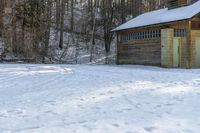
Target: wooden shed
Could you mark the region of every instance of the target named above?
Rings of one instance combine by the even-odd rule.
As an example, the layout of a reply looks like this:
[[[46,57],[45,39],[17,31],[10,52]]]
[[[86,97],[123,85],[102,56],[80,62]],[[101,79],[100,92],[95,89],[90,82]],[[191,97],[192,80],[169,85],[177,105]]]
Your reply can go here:
[[[151,65],[155,65],[165,67],[200,68],[200,1],[196,0],[168,0],[168,8],[166,8],[146,13],[143,14],[121,25],[114,30],[117,34],[117,64],[134,64]]]

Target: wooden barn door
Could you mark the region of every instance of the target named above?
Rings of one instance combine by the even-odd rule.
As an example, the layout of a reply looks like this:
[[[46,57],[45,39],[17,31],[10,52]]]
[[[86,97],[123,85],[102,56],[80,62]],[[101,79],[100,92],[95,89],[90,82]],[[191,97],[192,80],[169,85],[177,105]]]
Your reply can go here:
[[[195,65],[196,67],[200,67],[200,38],[196,38],[195,41]]]
[[[173,41],[173,67],[179,67],[180,65],[180,38],[176,37],[175,37]]]

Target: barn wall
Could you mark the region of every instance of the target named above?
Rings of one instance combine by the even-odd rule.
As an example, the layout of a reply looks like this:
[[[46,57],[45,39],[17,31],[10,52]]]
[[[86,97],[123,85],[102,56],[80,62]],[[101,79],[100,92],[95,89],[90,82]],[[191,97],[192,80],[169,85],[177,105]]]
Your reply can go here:
[[[159,38],[155,38],[151,39],[146,39],[129,42],[122,42],[118,43],[118,64],[135,64],[152,65],[160,65],[161,63],[161,39]]]
[[[153,65],[157,65],[165,67],[173,67],[173,45],[174,33],[174,29],[185,29],[188,33],[189,21],[187,20],[183,21],[172,23],[147,27],[135,29],[131,29],[120,31],[119,30],[118,35],[121,35],[129,33],[134,32],[149,30],[162,29],[161,36],[161,38],[157,38],[140,40],[128,42],[122,42],[118,41],[117,63],[120,64],[136,64]],[[185,68],[189,66],[189,51],[190,45],[188,37],[186,32],[186,37],[179,37],[180,41],[180,67],[181,67]]]

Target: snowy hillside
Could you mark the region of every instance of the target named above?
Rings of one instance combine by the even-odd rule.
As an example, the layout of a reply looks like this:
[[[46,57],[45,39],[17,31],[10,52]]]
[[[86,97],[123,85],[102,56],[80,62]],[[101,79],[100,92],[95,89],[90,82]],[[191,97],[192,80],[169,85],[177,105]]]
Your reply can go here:
[[[0,65],[0,133],[200,133],[200,70],[187,70],[165,69],[153,67],[133,66],[104,66],[54,65]]]

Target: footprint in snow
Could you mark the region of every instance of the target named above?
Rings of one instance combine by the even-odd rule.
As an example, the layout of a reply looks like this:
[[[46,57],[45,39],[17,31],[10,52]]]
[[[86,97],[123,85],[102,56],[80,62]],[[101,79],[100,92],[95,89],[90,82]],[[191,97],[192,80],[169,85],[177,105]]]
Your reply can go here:
[[[171,112],[169,111],[164,112],[169,115],[171,115]]]
[[[140,104],[137,104],[133,106],[136,107],[134,108],[140,109]]]
[[[1,114],[0,113],[0,118],[7,118],[9,116]]]
[[[100,93],[101,96],[107,95],[104,93]]]
[[[180,97],[173,97],[174,100],[180,102],[184,101],[184,99]]]
[[[151,103],[147,102],[144,104],[151,105],[149,104]]]
[[[154,115],[156,113],[151,111],[146,113],[153,114]]]
[[[132,111],[132,109],[130,108],[127,108],[123,109],[123,111]]]
[[[91,132],[92,130],[93,132],[93,128],[87,125],[84,125],[81,127],[85,128]]]
[[[80,104],[77,104],[77,107],[82,109],[86,108],[82,105]]]
[[[104,111],[101,113],[106,114],[109,112]]]
[[[117,110],[116,113],[121,113],[119,114],[126,112],[132,111],[132,109],[130,108],[125,108],[121,110]]]
[[[173,106],[175,104],[169,103],[164,104],[167,106]]]
[[[124,133],[136,133],[138,132],[127,131],[127,132]]]
[[[80,100],[81,101],[85,101],[82,97]]]
[[[123,111],[121,110],[119,110],[115,112],[119,113],[123,113]]]
[[[96,107],[94,108],[100,110],[102,108],[100,107]]]
[[[188,129],[184,129],[183,132],[184,133],[194,133],[192,131]]]
[[[118,128],[119,126],[120,128],[119,124],[115,124],[117,123],[113,124],[113,126]]]
[[[96,106],[91,108],[93,110],[101,110],[103,108]]]
[[[20,109],[16,109],[18,110],[9,110],[5,113],[12,115],[14,115],[12,114],[20,116],[24,117],[25,115],[25,111]]]
[[[157,105],[153,108],[155,109],[162,108],[162,105]]]
[[[144,130],[148,132],[154,132],[152,131],[156,130],[156,127],[144,127]]]
[[[88,121],[86,121],[82,120],[84,121],[80,121],[77,123],[82,124],[83,124],[87,122]]]
[[[56,101],[47,101],[48,104],[52,105],[56,105]]]
[[[129,123],[128,122],[124,122],[124,125],[129,125]]]
[[[52,111],[53,110],[47,110],[49,111],[45,111],[44,114],[55,115],[53,116],[58,115],[57,113]]]
[[[116,97],[109,97],[109,99],[114,99]]]
[[[52,111],[50,110],[48,110],[43,113],[52,113]]]
[[[108,91],[107,94],[114,94],[114,92],[112,91]]]

